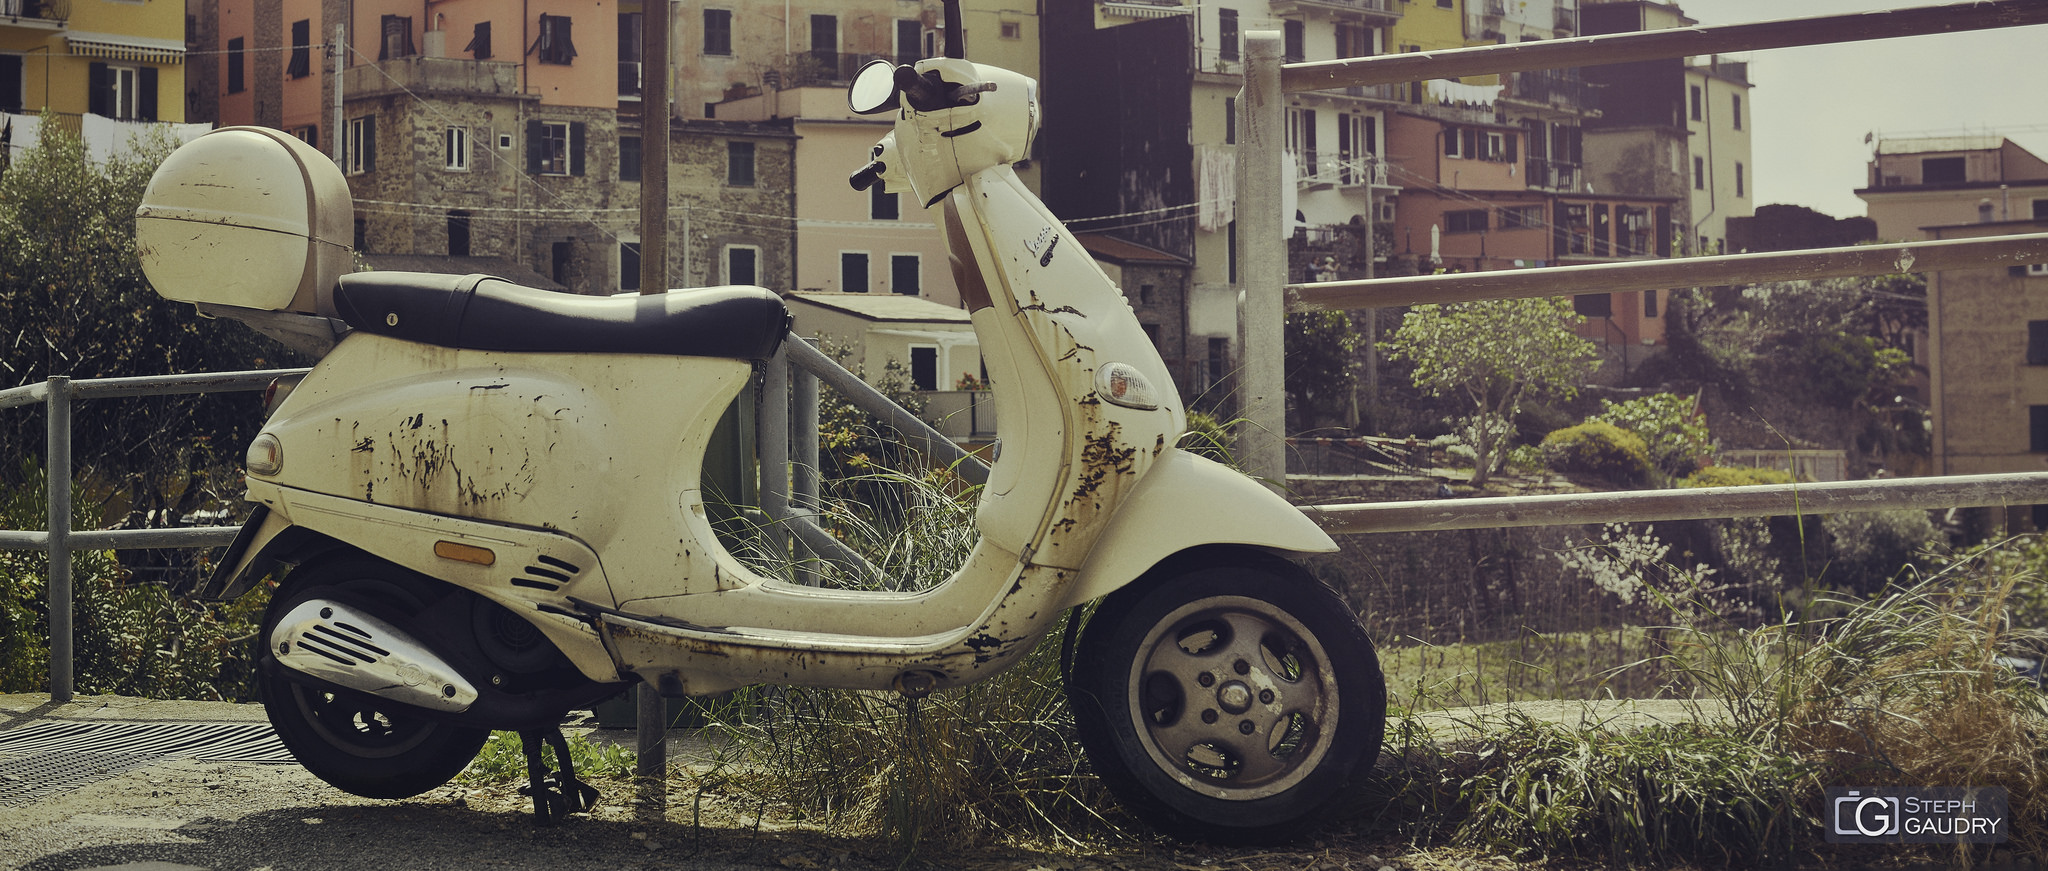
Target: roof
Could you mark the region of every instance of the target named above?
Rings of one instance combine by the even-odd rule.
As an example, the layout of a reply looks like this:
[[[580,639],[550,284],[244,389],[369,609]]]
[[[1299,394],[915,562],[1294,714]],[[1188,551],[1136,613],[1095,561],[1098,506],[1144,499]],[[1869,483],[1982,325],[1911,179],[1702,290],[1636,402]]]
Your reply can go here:
[[[1998,150],[2006,142],[2005,137],[1993,135],[1884,139],[1877,143],[1877,154],[1908,154],[1942,152]]]
[[[970,315],[964,310],[909,295],[802,291],[786,294],[784,298],[850,314],[871,321],[970,324]]]
[[[505,258],[493,257],[462,257],[446,255],[400,254],[364,254],[361,259],[369,268],[376,271],[415,272],[455,275],[482,273],[505,279],[516,284],[547,290],[568,291],[567,287],[538,272]]]
[[[1094,258],[1121,265],[1148,264],[1191,266],[1190,260],[1160,250],[1099,233],[1079,233],[1074,237]]]

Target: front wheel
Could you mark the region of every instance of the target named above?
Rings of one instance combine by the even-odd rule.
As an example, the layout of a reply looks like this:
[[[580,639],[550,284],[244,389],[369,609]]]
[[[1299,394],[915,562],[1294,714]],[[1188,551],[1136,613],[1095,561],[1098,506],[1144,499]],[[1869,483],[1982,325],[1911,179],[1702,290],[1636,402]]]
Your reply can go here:
[[[305,769],[326,782],[349,793],[369,798],[394,799],[415,796],[447,781],[469,764],[488,737],[488,730],[450,725],[403,704],[361,693],[334,691],[293,681],[284,667],[271,661],[259,669],[259,692],[274,731]],[[428,600],[447,594],[436,582],[391,564],[363,557],[345,557],[295,570],[285,581],[268,611],[258,643],[267,643],[277,620],[301,602],[315,598],[336,598],[360,605],[393,622],[422,611]]]
[[[1360,623],[1342,599],[1292,563],[1248,555],[1237,562],[1160,570],[1106,597],[1082,633],[1067,686],[1082,744],[1106,785],[1135,816],[1171,835],[1192,841],[1261,842],[1282,839],[1302,829],[1358,770],[1376,761],[1385,725],[1385,688],[1375,652]]]

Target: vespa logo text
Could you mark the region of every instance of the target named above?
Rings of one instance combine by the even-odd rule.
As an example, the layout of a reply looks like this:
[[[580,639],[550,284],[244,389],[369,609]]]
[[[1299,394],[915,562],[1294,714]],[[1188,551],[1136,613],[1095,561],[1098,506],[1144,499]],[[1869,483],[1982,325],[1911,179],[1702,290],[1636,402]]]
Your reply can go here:
[[[1826,841],[1832,843],[2004,843],[2007,839],[2009,823],[2007,796],[2005,788],[1923,787],[1830,788],[1826,790]]]
[[[1044,229],[1034,238],[1026,240],[1025,244],[1030,252],[1040,255],[1039,262],[1042,268],[1049,265],[1060,236],[1055,234],[1053,227],[1049,226]]]

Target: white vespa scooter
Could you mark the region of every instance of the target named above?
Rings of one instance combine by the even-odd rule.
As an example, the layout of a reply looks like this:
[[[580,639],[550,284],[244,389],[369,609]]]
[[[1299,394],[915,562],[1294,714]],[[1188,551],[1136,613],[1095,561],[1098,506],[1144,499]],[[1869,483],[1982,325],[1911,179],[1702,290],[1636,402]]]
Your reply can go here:
[[[285,133],[256,127],[218,130],[178,150],[156,172],[139,213],[139,253],[158,292],[325,354],[276,406],[247,452],[247,496],[256,512],[198,596],[229,599],[287,567],[262,625],[261,692],[275,730],[308,770],[343,790],[370,797],[408,797],[443,783],[466,766],[492,728],[523,731],[541,817],[587,808],[593,796],[575,779],[555,728],[565,713],[642,680],[670,694],[712,694],[760,682],[924,694],[990,677],[1017,661],[1065,611],[1102,599],[1079,636],[1068,685],[1081,741],[1101,776],[1133,813],[1171,834],[1209,840],[1266,840],[1295,830],[1379,753],[1386,693],[1373,648],[1345,602],[1279,553],[1335,550],[1329,536],[1258,482],[1178,448],[1185,416],[1167,371],[1120,292],[1013,173],[1038,127],[1036,82],[1012,72],[944,58],[864,68],[850,89],[856,110],[897,118],[855,185],[881,183],[940,210],[954,270],[996,389],[1001,452],[978,499],[979,544],[950,580],[923,592],[869,592],[805,587],[755,574],[720,546],[705,515],[699,469],[714,423],[789,329],[782,300],[760,287],[725,287],[595,299],[529,289],[493,277],[347,272],[351,198],[333,162]],[[540,741],[552,743],[565,770],[547,776]]]

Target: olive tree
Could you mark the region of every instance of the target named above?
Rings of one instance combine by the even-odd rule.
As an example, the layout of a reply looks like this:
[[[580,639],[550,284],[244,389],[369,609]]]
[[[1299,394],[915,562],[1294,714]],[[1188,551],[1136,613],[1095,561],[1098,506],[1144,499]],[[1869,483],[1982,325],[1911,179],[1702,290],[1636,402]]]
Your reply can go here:
[[[1433,396],[1463,396],[1471,409],[1463,421],[1466,439],[1476,454],[1472,484],[1483,485],[1504,460],[1515,417],[1524,400],[1551,395],[1569,398],[1600,363],[1594,343],[1575,335],[1574,326],[1581,320],[1564,297],[1421,305],[1404,314],[1401,326],[1384,345],[1389,359],[1410,360],[1414,368],[1411,377],[1416,387]]]

